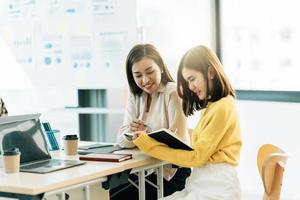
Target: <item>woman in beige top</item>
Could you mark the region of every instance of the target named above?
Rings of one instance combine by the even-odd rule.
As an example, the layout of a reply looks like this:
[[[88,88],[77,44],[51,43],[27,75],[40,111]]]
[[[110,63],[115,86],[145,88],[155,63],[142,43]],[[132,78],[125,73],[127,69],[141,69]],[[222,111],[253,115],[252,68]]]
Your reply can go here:
[[[131,140],[124,135],[124,133],[131,133],[137,131],[145,130],[148,132],[152,130],[156,130],[162,128],[166,128],[180,134],[178,137],[188,142],[189,140],[187,130],[186,118],[182,110],[181,104],[181,100],[178,95],[176,89],[176,85],[173,80],[157,49],[153,45],[147,44],[139,44],[132,48],[127,57],[126,66],[126,70],[129,87],[131,92],[127,103],[123,126],[121,126],[118,136],[118,142],[120,146],[129,148],[135,146]],[[164,197],[184,188],[186,179],[190,174],[190,168],[173,168],[171,164],[164,166]],[[119,188],[110,191],[112,200],[121,199],[138,199],[138,190],[132,186],[119,193],[114,193],[125,186],[120,186]],[[156,188],[147,183],[146,186],[146,200],[157,200],[157,193]],[[154,173],[146,177],[153,182],[157,181]],[[136,179],[136,176],[132,175],[129,179]]]

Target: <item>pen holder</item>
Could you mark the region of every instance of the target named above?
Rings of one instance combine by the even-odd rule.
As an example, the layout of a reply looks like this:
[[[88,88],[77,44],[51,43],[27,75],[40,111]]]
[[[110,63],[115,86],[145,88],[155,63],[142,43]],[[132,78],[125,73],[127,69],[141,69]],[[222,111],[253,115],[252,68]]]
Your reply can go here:
[[[66,155],[77,155],[78,143],[78,136],[76,135],[66,135],[63,137],[64,145],[64,150]]]

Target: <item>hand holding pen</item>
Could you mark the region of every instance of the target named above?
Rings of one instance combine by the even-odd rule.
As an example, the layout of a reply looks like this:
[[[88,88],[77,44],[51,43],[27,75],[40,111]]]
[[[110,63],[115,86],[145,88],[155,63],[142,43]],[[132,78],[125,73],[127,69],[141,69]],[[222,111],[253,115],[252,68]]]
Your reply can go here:
[[[131,140],[135,139],[139,136],[141,132],[151,132],[152,130],[152,128],[143,121],[139,119],[135,119],[129,124],[125,125],[124,124],[122,128],[126,128],[126,127],[131,131],[129,132],[124,134],[127,139],[127,140]]]
[[[140,131],[144,131],[148,132],[152,130],[151,129],[148,125],[146,125],[145,121],[138,119],[134,119],[130,124],[130,130],[133,132]]]

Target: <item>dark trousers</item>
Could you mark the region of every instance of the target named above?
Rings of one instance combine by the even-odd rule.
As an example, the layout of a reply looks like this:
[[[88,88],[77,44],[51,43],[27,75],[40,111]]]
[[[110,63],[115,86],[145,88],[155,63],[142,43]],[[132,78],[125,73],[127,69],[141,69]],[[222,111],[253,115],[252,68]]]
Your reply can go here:
[[[176,173],[170,181],[163,180],[164,188],[164,196],[168,196],[172,194],[177,191],[181,191],[185,187],[185,183],[186,179],[190,176],[191,172],[191,168],[178,168],[177,172]],[[122,200],[127,199],[134,200],[138,200],[138,189],[131,184],[127,183],[110,190],[110,199],[113,200]],[[157,200],[157,189],[152,186],[148,183],[146,181],[146,200]],[[152,182],[156,183],[157,177],[154,173],[150,175],[146,177],[146,178]],[[130,179],[134,181],[136,181],[138,176],[134,175],[130,175]],[[123,189],[127,186],[130,186],[125,189]]]

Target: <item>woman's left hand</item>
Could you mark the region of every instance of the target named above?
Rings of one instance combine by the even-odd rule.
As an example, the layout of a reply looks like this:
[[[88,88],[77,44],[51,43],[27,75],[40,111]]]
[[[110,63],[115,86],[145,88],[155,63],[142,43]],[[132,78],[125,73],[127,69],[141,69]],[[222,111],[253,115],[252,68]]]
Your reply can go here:
[[[133,133],[132,141],[133,140],[134,140],[138,138],[142,133],[147,133],[144,131],[137,131]]]

